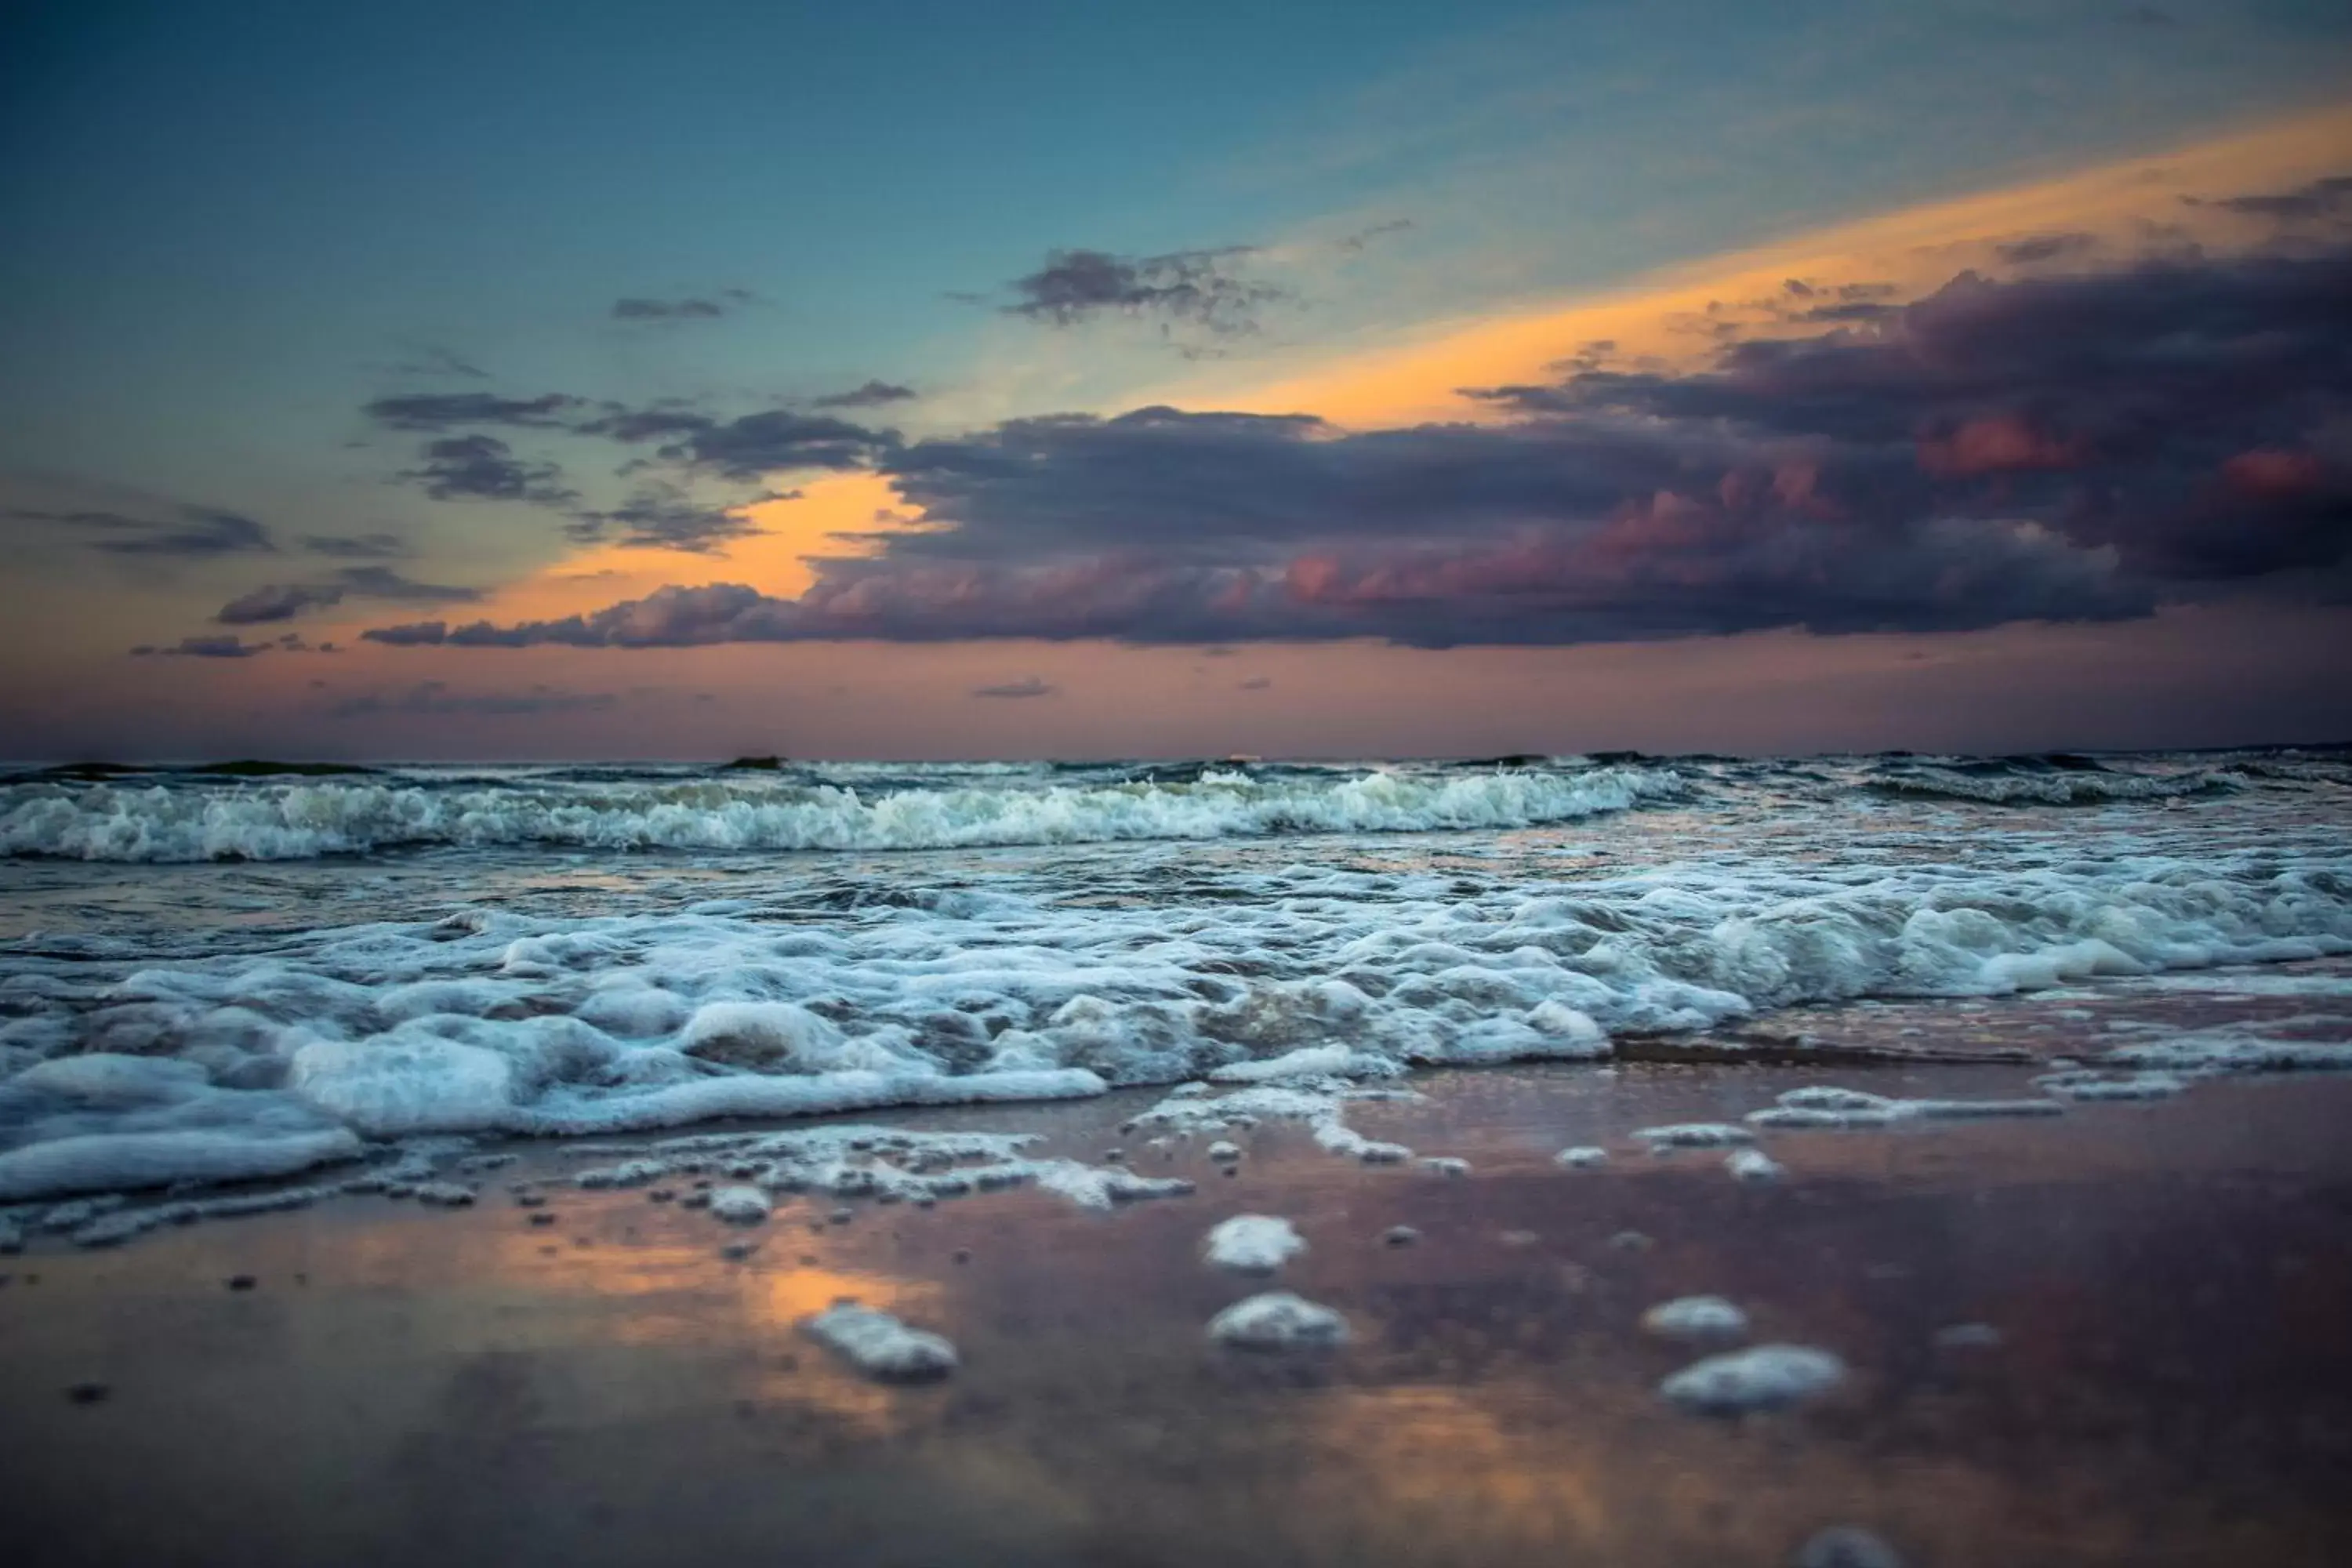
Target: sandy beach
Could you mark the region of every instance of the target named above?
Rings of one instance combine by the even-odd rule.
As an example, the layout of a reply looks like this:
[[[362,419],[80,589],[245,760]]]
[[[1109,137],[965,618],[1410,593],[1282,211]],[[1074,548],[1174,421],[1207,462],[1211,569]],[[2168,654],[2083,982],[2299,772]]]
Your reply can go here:
[[[662,1188],[578,1189],[576,1149],[526,1142],[462,1210],[363,1196],[79,1251],[46,1237],[0,1264],[0,1423],[12,1560],[47,1563],[595,1563],[719,1558],[850,1564],[1780,1563],[1824,1526],[1866,1526],[1914,1563],[2328,1564],[2352,1550],[2340,1477],[2352,1455],[2349,1079],[2326,1074],[2230,1078],[2152,1101],[2074,1104],[2062,1115],[1773,1133],[1779,1181],[1735,1181],[1717,1149],[1645,1153],[1627,1132],[1659,1123],[1730,1121],[1807,1083],[1902,1096],[1995,1099],[2027,1092],[2035,1067],[1995,1058],[1813,1068],[1664,1060],[1416,1074],[1418,1099],[1356,1106],[1358,1130],[1470,1163],[1465,1175],[1339,1159],[1279,1121],[1247,1130],[1233,1164],[1119,1131],[1158,1095],[872,1117],[895,1127],[1037,1132],[1041,1155],[1127,1152],[1138,1174],[1189,1177],[1197,1192],[1092,1213],[1034,1188],[978,1194],[927,1207],[785,1195],[762,1226],[730,1228]],[[1701,1352],[1642,1332],[1646,1308],[1699,1292],[1738,1302],[1756,1339],[1828,1348],[1852,1369],[1843,1384],[1801,1408],[1725,1419],[1674,1408],[1654,1385]],[[1846,1012],[1843,1040],[1946,1058],[2060,1055],[2102,1026],[2108,1002],[2081,997]],[[798,1327],[843,1297],[950,1336],[962,1363],[945,1382],[902,1388],[861,1378]],[[1202,1327],[1221,1308],[1272,1283],[1340,1310],[1353,1336],[1340,1350],[1257,1357],[1210,1344]],[[1202,1234],[1241,1212],[1286,1217],[1308,1244],[1270,1283],[1207,1268]],[[2230,1003],[2138,987],[2108,1001],[2137,1015],[2294,1015],[2294,967],[2260,976]],[[1601,1168],[1563,1169],[1558,1150],[1607,1145]]]

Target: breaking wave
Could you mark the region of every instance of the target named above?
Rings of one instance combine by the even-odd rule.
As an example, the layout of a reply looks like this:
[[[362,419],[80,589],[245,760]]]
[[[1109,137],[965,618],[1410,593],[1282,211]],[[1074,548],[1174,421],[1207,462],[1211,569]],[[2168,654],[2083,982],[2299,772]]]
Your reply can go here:
[[[1096,782],[1062,782],[1050,767],[994,770],[965,766],[886,773],[841,768],[835,777],[611,770],[542,770],[504,778],[257,779],[226,784],[213,775],[83,783],[47,777],[0,786],[0,855],[122,862],[286,860],[436,846],[542,846],[615,850],[899,850],[1204,839],[1278,835],[1519,828],[1570,821],[1680,797],[1686,782],[1672,769],[1618,767],[1447,769],[1096,769]]]

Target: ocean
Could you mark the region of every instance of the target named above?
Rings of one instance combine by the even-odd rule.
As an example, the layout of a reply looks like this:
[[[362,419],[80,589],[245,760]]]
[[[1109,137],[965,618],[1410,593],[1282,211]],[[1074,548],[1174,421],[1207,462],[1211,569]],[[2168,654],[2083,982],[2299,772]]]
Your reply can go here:
[[[24,769],[0,782],[0,1204],[327,1173],[418,1140],[634,1133],[722,1119],[1075,1098],[1209,1078],[1387,1082],[1425,1068],[1544,1060],[1601,1062],[1642,1041],[1712,1038],[1734,1054],[1777,1009],[1837,1010],[1899,998],[1962,1009],[1989,995],[2352,953],[2352,750],[2277,748],[2240,752],[1979,758],[1887,755],[1771,760],[1609,755],[1444,762],[278,767]]]

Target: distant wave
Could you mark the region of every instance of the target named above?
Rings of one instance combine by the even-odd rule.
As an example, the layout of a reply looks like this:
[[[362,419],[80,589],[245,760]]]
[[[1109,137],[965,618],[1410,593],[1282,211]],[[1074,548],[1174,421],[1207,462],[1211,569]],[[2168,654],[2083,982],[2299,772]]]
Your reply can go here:
[[[862,788],[747,773],[520,776],[512,780],[254,780],[234,784],[133,776],[89,783],[52,778],[0,786],[0,855],[109,861],[286,860],[430,846],[538,845],[614,849],[858,851],[1198,839],[1291,834],[1507,829],[1569,821],[1682,796],[1686,781],[1673,770],[1633,768],[1448,770],[1266,769],[1263,774],[1213,767],[1173,767],[1092,784],[1056,784],[1015,776],[982,783],[968,769],[925,788],[906,776]]]
[[[1867,784],[1875,792],[1901,796],[1946,799],[1988,805],[2081,805],[2168,799],[2240,789],[2242,781],[2227,773],[2202,770],[2160,774],[2108,771],[2093,759],[2061,753],[2030,758],[2000,759],[1979,763],[1881,764]]]
[[[144,764],[96,762],[58,764],[0,775],[0,784],[83,783],[139,779],[312,777],[368,776],[381,771],[366,765],[332,763],[238,759],[194,764]]]

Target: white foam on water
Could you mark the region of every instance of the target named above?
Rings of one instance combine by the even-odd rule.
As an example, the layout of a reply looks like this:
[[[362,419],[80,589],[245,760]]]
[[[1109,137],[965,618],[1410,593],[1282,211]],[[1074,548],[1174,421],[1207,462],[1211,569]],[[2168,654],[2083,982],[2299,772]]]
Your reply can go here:
[[[2189,1087],[2189,1079],[2176,1073],[2150,1071],[2108,1076],[2086,1069],[2051,1074],[2035,1079],[2036,1085],[2055,1095],[2073,1100],[2141,1100],[2165,1099],[2179,1095]]]
[[[2101,1059],[2104,1065],[2150,1069],[2158,1074],[2206,1074],[2352,1070],[2352,1039],[2331,1042],[2273,1038],[2231,1027],[2182,1032],[2169,1037],[2119,1046],[2105,1052]]]
[[[1659,1384],[1659,1394],[1674,1405],[1694,1412],[1711,1415],[1739,1415],[1786,1408],[1827,1393],[1843,1381],[1847,1371],[1835,1354],[1817,1348],[1786,1344],[1769,1344],[1704,1359],[1669,1376]]]
[[[727,1117],[770,1118],[1092,1095],[1118,1087],[1209,1081],[1307,1097],[1284,1111],[1331,1152],[1378,1163],[1412,1156],[1347,1124],[1346,1098],[1401,1068],[1603,1057],[1612,1035],[1707,1028],[1778,1006],[1880,996],[1984,996],[2103,976],[2352,952],[2352,858],[2336,833],[2277,833],[2244,813],[2270,796],[2225,791],[2169,812],[2117,800],[2065,832],[1977,833],[1956,860],[1949,831],[1897,831],[1927,809],[1843,785],[1832,806],[1771,806],[1797,826],[1758,847],[1615,862],[1556,836],[1479,832],[1425,857],[1360,837],[1166,848],[1153,837],[1515,828],[1650,801],[1721,801],[1738,771],[1566,765],[1519,769],[1309,769],[1078,784],[1033,767],[934,769],[930,785],[901,788],[887,770],[840,768],[784,782],[694,776],[567,784],[551,773],[489,784],[417,774],[310,782],[0,785],[11,852],[160,859],[419,844],[697,848],[716,857],[666,882],[648,861],[577,898],[436,904],[434,917],[248,931],[226,926],[158,945],[143,928],[0,942],[0,1173],[40,1169],[44,1193],[231,1178],[246,1144],[256,1173],[312,1149],[322,1161],[361,1141],[447,1134],[622,1135]],[[795,860],[764,851],[797,844],[876,848],[1009,843],[1093,845],[1082,853]],[[1991,1106],[1829,1107],[1789,1102],[1749,1126],[1861,1125],[1896,1118],[1991,1113]],[[2206,1044],[2190,1070],[2328,1065],[2330,1047]],[[1062,1175],[1065,1186],[1118,1196],[1110,1177]],[[2056,1100],[2011,1103],[2004,1114],[2053,1114]],[[485,861],[457,859],[450,899]],[[42,1146],[168,1133],[177,1141]],[[1837,763],[1847,780],[1885,771],[1875,763]]]
[[[1566,1168],[1574,1169],[1595,1169],[1606,1164],[1609,1157],[1606,1149],[1595,1146],[1573,1146],[1564,1149],[1555,1155],[1555,1163]]]
[[[1744,1183],[1761,1184],[1775,1182],[1786,1174],[1785,1167],[1759,1149],[1747,1148],[1735,1151],[1725,1161],[1726,1170],[1736,1179]]]
[[[1085,1208],[1105,1210],[1125,1202],[1189,1194],[1195,1190],[1192,1183],[1181,1178],[1149,1178],[1118,1166],[1090,1166],[1074,1160],[1024,1162],[1011,1173]]]
[[[845,1302],[803,1321],[803,1331],[865,1375],[882,1382],[907,1383],[931,1381],[950,1375],[960,1363],[955,1347],[941,1335],[910,1328],[890,1314]]]
[[[1345,1343],[1350,1335],[1345,1317],[1334,1310],[1283,1290],[1258,1294],[1226,1308],[1211,1320],[1206,1332],[1217,1343],[1247,1351],[1277,1352],[1333,1347]]]
[[[1832,1086],[1807,1086],[1779,1094],[1777,1105],[1748,1113],[1744,1120],[1752,1126],[1776,1131],[1878,1129],[1906,1121],[1937,1121],[2055,1116],[2064,1114],[2066,1104],[2056,1099],[2003,1099],[1983,1100],[1894,1098]],[[2053,1084],[2055,1079],[2036,1081]]]
[[[1664,1152],[1678,1148],[1708,1148],[1752,1143],[1757,1136],[1750,1128],[1728,1123],[1684,1123],[1655,1126],[1636,1130],[1633,1135],[1650,1144],[1654,1152]]]
[[[1928,764],[1881,772],[1874,786],[1892,794],[1998,805],[2023,804],[2065,805],[2168,800],[2242,787],[2243,780],[2227,772],[2195,771],[2164,775],[2100,771],[2032,773],[1970,773],[1945,766]]]
[[[757,1225],[766,1222],[772,1212],[772,1205],[766,1194],[757,1187],[746,1185],[735,1185],[712,1189],[707,1207],[713,1218],[730,1225]]]
[[[1405,1070],[1394,1058],[1336,1045],[1302,1047],[1268,1059],[1235,1063],[1218,1068],[1209,1077],[1217,1083],[1263,1083],[1301,1079],[1342,1078],[1353,1079],[1395,1078]]]
[[[866,1124],[841,1124],[774,1131],[701,1134],[668,1139],[644,1147],[616,1163],[581,1170],[572,1179],[584,1189],[641,1188],[675,1176],[717,1171],[750,1184],[714,1191],[703,1201],[716,1218],[752,1224],[767,1216],[769,1194],[803,1193],[923,1204],[984,1192],[1032,1185],[1088,1209],[1108,1209],[1122,1202],[1188,1194],[1194,1186],[1183,1179],[1143,1177],[1118,1165],[1091,1166],[1075,1160],[1028,1158],[1023,1152],[1036,1135],[977,1132],[930,1132]],[[610,1144],[585,1150],[601,1157],[616,1152]]]
[[[1222,1221],[1209,1231],[1203,1240],[1203,1257],[1211,1266],[1237,1272],[1261,1274],[1275,1272],[1291,1258],[1307,1249],[1307,1243],[1286,1218],[1255,1215],[1239,1215]]]
[[[1267,1120],[1304,1122],[1319,1147],[1371,1164],[1398,1163],[1412,1158],[1412,1151],[1402,1145],[1370,1139],[1345,1123],[1343,1108],[1351,1101],[1419,1099],[1412,1090],[1363,1089],[1339,1080],[1323,1079],[1256,1086],[1215,1097],[1181,1088],[1135,1119],[1139,1127],[1166,1127],[1184,1134],[1212,1132]],[[1207,1150],[1210,1158],[1228,1162],[1240,1158],[1239,1147],[1220,1140]]]
[[[1436,772],[1374,767],[1275,772],[1203,771],[1195,781],[1044,785],[1015,772],[960,787],[867,788],[775,778],[639,779],[579,784],[540,776],[469,788],[407,782],[404,779],[257,781],[202,785],[45,783],[0,785],[0,855],[137,862],[295,859],[424,846],[553,846],[601,849],[856,851],[1206,839],[1298,833],[1379,833],[1511,828],[1571,821],[1681,797],[1688,786],[1674,771],[1634,768]]]

